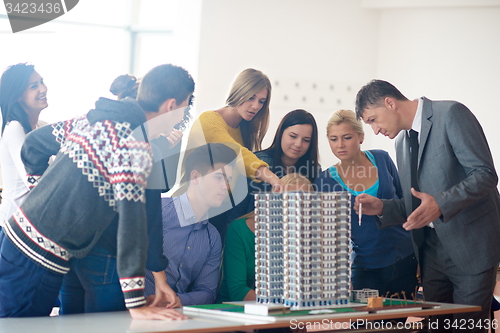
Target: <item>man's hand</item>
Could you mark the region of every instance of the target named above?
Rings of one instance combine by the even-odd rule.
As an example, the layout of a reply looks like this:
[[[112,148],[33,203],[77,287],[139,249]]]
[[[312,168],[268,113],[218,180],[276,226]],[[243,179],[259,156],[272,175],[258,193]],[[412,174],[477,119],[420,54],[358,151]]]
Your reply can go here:
[[[356,197],[354,205],[354,209],[359,216],[359,207],[362,203],[362,215],[382,215],[383,209],[383,202],[379,199],[370,195],[363,193]]]
[[[421,204],[411,213],[407,220],[402,226],[406,230],[418,229],[428,225],[431,222],[435,220],[440,217],[442,213],[439,207],[434,198],[430,195],[425,193],[419,192],[412,188],[411,191],[412,195],[413,195],[421,200]]]
[[[155,296],[153,302],[148,306],[155,307],[159,307],[176,308],[182,306],[181,302],[178,296],[168,284],[166,275],[164,271],[158,272],[152,272],[155,280]],[[152,298],[148,297],[148,304],[151,299]]]
[[[163,320],[167,321],[176,320],[183,320],[188,319],[188,317],[177,311],[173,309],[168,309],[157,307],[142,306],[144,307],[129,309],[130,314],[133,319],[148,320]]]
[[[174,308],[178,308],[182,307],[182,304],[180,299],[176,293],[175,295],[175,291],[173,297],[171,294],[163,293],[159,293],[158,290],[156,291],[157,295],[150,295],[147,299],[147,303],[145,303],[149,306],[155,307]]]

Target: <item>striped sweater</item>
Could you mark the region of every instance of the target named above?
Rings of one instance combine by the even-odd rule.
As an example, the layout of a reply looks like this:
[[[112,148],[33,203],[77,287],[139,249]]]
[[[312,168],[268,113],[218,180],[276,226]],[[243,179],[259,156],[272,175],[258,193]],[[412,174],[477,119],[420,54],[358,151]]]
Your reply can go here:
[[[138,126],[146,121],[144,112],[134,100],[115,101],[102,98],[96,102],[96,109],[92,110],[85,116],[58,123],[32,132],[27,136],[21,154],[27,170],[32,189],[24,202],[6,224],[4,231],[7,236],[25,255],[47,269],[63,274],[68,272],[70,257],[82,258],[86,256],[113,218],[118,214],[117,248],[117,268],[127,308],[133,308],[145,305],[144,291],[144,272],[147,248],[147,231],[145,205],[145,187],[151,169],[152,159],[150,145],[141,138],[142,132]],[[49,152],[53,152],[56,146],[61,147],[54,161],[48,166]]]

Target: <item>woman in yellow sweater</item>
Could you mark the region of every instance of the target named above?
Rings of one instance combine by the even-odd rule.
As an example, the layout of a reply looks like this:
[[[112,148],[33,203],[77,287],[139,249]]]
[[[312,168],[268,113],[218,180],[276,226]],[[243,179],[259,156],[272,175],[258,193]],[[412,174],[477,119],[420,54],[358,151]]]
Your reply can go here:
[[[267,131],[269,120],[269,106],[271,94],[271,84],[266,75],[257,70],[249,68],[241,72],[236,78],[233,83],[225,106],[217,110],[203,112],[195,122],[189,136],[188,149],[195,148],[203,144],[215,142],[225,143],[240,150],[244,163],[246,176],[253,180],[257,179],[271,184],[274,190],[281,190],[282,182],[274,173],[269,170],[268,164],[256,157],[253,152],[260,150],[262,141]]]

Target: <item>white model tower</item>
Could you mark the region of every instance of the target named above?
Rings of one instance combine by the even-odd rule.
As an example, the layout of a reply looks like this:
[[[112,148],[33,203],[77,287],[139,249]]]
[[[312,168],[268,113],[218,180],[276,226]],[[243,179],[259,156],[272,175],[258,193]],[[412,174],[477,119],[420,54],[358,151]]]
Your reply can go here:
[[[256,294],[258,303],[280,303],[293,309],[330,307],[341,304],[348,304],[350,296],[350,274],[349,253],[350,231],[350,194],[346,192],[332,192],[328,193],[312,192],[300,192],[270,193],[255,193],[256,249]]]

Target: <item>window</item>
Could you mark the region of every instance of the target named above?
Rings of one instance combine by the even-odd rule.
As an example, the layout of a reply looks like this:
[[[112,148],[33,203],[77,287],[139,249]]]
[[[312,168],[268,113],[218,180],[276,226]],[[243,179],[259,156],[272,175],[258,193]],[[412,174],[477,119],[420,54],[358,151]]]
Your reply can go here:
[[[9,33],[11,30],[4,6],[0,6],[0,30],[6,33],[0,34],[0,42],[3,50],[0,60],[0,72],[10,65],[22,62],[31,62],[47,83],[49,107],[41,113],[40,119],[51,122],[67,119],[87,112],[94,107],[95,101],[101,96],[115,98],[109,91],[110,84],[119,75],[128,73],[141,77],[154,66],[166,63],[172,63],[185,67],[196,78],[201,8],[201,0],[87,0],[79,2],[72,10],[52,21],[19,33]]]

